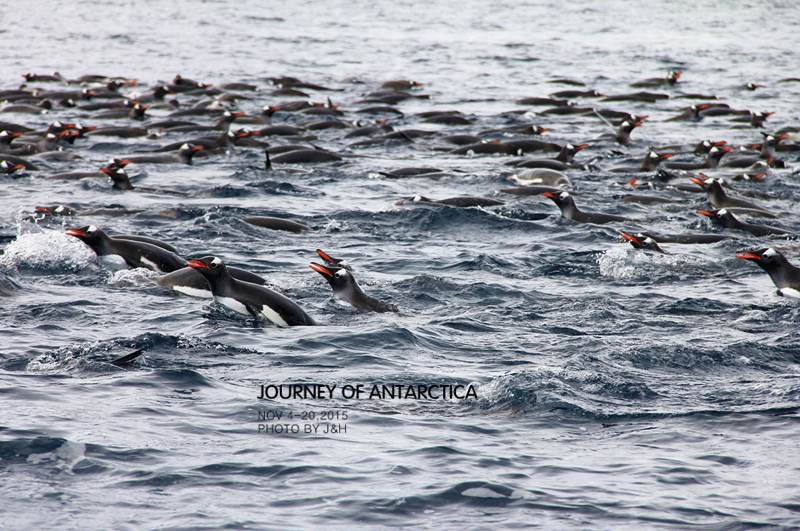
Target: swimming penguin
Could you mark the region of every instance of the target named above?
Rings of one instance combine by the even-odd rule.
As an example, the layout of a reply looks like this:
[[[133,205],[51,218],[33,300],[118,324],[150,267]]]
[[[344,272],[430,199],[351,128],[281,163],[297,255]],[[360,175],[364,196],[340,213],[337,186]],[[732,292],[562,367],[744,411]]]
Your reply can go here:
[[[67,235],[76,237],[92,248],[100,259],[115,268],[138,267],[148,268],[157,272],[168,273],[184,267],[185,260],[173,253],[151,243],[129,240],[119,240],[110,237],[100,229],[92,224],[78,229],[70,229],[66,231]]]
[[[571,181],[566,175],[556,170],[544,168],[534,168],[532,169],[527,169],[516,174],[509,176],[507,179],[517,183],[518,184],[527,186],[532,185],[561,186],[571,186]]]
[[[302,149],[286,152],[271,158],[271,163],[286,163],[290,164],[305,163],[316,163],[338,161],[343,160],[341,156],[328,151],[311,149]]]
[[[185,267],[167,274],[155,277],[148,277],[153,281],[161,286],[190,296],[204,298],[214,298],[206,278],[195,269],[190,267]],[[229,274],[235,279],[259,285],[264,285],[268,282],[263,278],[255,274],[233,267],[227,267]]]
[[[552,170],[562,171],[571,167],[581,166],[573,164],[573,159],[578,152],[589,147],[588,144],[575,145],[571,144],[567,144],[560,149],[556,157],[549,159],[544,158],[534,159],[525,159],[521,161],[512,163],[514,166],[528,168],[546,168]]]
[[[483,207],[503,205],[504,202],[488,198],[474,197],[456,197],[437,200],[432,200],[423,196],[418,195],[413,197],[396,202],[395,205],[403,205],[416,203],[438,205],[443,205],[455,207]]]
[[[207,281],[215,301],[240,314],[257,317],[263,317],[280,327],[315,325],[315,321],[297,304],[285,297],[263,286],[244,281],[237,280],[231,276],[222,260],[217,257],[209,256],[199,259],[190,259],[184,264],[198,271]]]
[[[21,164],[13,165],[15,164],[10,163],[6,160],[2,160],[0,163],[0,174],[7,175],[12,175],[21,170],[25,169],[25,166]]]
[[[634,236],[626,232],[622,232],[621,235],[624,239],[631,243],[632,246],[637,249],[643,249],[655,251],[664,254],[669,254],[660,247],[656,241],[649,237],[642,237],[642,235]]]
[[[131,163],[143,164],[147,163],[154,164],[158,164],[181,163],[191,165],[195,154],[204,148],[201,146],[196,146],[185,142],[180,148],[176,154],[168,155],[146,155],[129,157],[125,158]]]
[[[721,148],[715,146],[710,148],[707,154],[706,161],[701,163],[668,162],[663,164],[664,167],[668,169],[690,170],[707,169],[713,169],[718,167],[721,160],[725,153],[730,152],[733,148],[729,146]]]
[[[560,209],[563,217],[579,223],[585,223],[602,224],[614,221],[632,221],[631,219],[621,216],[601,213],[585,212],[579,210],[575,204],[574,200],[568,192],[562,192],[558,195],[548,192],[541,194],[551,199]]]
[[[128,175],[124,168],[111,169],[102,167],[101,172],[109,176],[112,181],[112,188],[118,190],[126,190],[124,191],[136,190],[144,192],[149,192],[162,193],[181,196],[187,196],[192,195],[188,192],[160,189],[149,187],[135,186],[131,183]]]
[[[651,233],[636,233],[637,238],[650,238],[658,243],[693,244],[710,244],[719,242],[731,238],[730,236],[718,234],[688,234],[666,235],[658,235]]]
[[[350,304],[362,312],[398,312],[397,307],[391,303],[377,299],[365,294],[356,281],[351,272],[344,268],[328,265],[324,266],[316,263],[311,263],[310,267],[322,275],[327,280],[333,291],[334,298],[341,300]]]
[[[299,234],[312,230],[310,227],[293,221],[279,218],[258,216],[252,216],[250,217],[242,218],[243,221],[249,224],[275,230],[285,231]]]
[[[600,101],[605,102],[628,101],[633,101],[653,103],[660,100],[668,99],[671,97],[667,94],[656,93],[640,91],[640,92],[613,95],[607,96]]]
[[[700,121],[703,117],[700,112],[710,107],[708,104],[703,104],[701,105],[693,105],[687,108],[685,108],[681,114],[674,116],[665,120],[665,122],[682,121]]]
[[[740,230],[748,232],[754,236],[759,237],[771,235],[792,235],[794,233],[780,229],[763,225],[750,224],[742,222],[735,217],[735,216],[725,208],[717,210],[698,210],[696,213],[707,216],[721,223],[726,228]]]
[[[674,154],[670,153],[660,154],[654,151],[650,151],[644,158],[640,166],[638,167],[620,167],[612,168],[607,171],[619,173],[634,173],[655,171],[660,163],[665,160],[674,156]]]
[[[673,86],[677,83],[683,72],[675,71],[669,71],[665,78],[649,78],[639,82],[631,83],[630,86],[636,88],[658,87],[663,86]]]
[[[773,282],[778,288],[778,295],[796,298],[800,298],[800,269],[790,264],[783,254],[772,248],[766,248],[753,251],[743,251],[737,252],[736,257],[740,259],[751,260],[768,273]]]
[[[732,197],[727,195],[722,187],[720,180],[708,178],[701,172],[700,176],[705,178],[705,180],[695,177],[689,179],[694,183],[699,185],[707,194],[709,200],[714,207],[719,209],[726,208],[743,208],[755,210],[774,217],[776,216],[763,207],[752,202]]]

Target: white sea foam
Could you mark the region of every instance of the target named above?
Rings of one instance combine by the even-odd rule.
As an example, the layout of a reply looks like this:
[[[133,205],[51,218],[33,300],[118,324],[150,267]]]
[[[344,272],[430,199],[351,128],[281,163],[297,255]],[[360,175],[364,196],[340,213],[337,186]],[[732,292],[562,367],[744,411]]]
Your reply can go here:
[[[53,451],[39,454],[31,454],[27,457],[29,463],[36,465],[46,462],[52,461],[56,467],[68,473],[73,474],[72,470],[74,466],[85,458],[86,445],[83,443],[78,443],[70,441],[66,441],[63,445]]]
[[[0,265],[12,268],[27,268],[47,270],[69,269],[78,270],[87,266],[96,260],[96,255],[93,250],[75,238],[60,232],[47,230],[42,232],[36,233],[21,234],[5,248],[5,252],[0,258]]]

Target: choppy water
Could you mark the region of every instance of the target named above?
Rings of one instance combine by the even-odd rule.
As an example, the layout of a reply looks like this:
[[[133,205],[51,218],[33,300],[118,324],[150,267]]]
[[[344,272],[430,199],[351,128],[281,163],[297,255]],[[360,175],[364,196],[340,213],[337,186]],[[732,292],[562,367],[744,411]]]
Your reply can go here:
[[[756,129],[734,129],[724,117],[694,123],[662,122],[695,100],[603,103],[580,102],[650,116],[627,148],[601,141],[577,156],[589,170],[568,170],[580,208],[621,214],[637,220],[631,224],[578,225],[563,219],[548,198],[492,195],[509,184],[508,156],[464,156],[429,150],[436,139],[351,149],[340,130],[317,132],[316,146],[360,156],[333,163],[264,169],[262,150],[243,148],[188,165],[130,165],[134,184],[192,193],[188,198],[149,192],[113,192],[105,180],[64,181],[41,178],[60,171],[93,171],[108,159],[192,136],[168,135],[158,140],[91,137],[75,142],[81,161],[41,161],[42,171],[0,180],[0,394],[0,527],[7,529],[310,529],[318,527],[464,529],[792,529],[800,527],[800,343],[798,302],[779,297],[766,274],[734,253],[772,245],[800,264],[800,244],[790,239],[744,237],[709,245],[663,245],[669,256],[637,251],[619,238],[619,231],[724,232],[694,212],[708,206],[704,195],[671,190],[657,193],[681,201],[660,207],[615,203],[632,189],[612,185],[633,176],[606,171],[639,160],[649,147],[723,139],[736,146],[762,140]],[[775,112],[764,131],[799,125],[800,83],[776,83],[800,75],[800,13],[793,2],[576,3],[456,2],[355,3],[153,2],[48,3],[3,8],[2,88],[16,88],[26,72],[118,75],[141,80],[141,89],[180,75],[210,83],[248,81],[262,90],[232,106],[250,114],[287,100],[269,96],[268,77],[289,75],[344,91],[309,93],[315,102],[330,96],[355,121],[358,100],[386,79],[415,79],[430,99],[401,102],[393,126],[467,134],[530,121],[550,128],[546,141],[580,143],[609,131],[597,118],[510,113],[517,99],[571,88],[547,82],[558,77],[575,78],[606,94],[633,92],[628,83],[682,69],[681,90],[717,95],[733,107]],[[282,329],[236,316],[209,302],[163,291],[141,270],[111,272],[63,229],[93,223],[114,234],[144,234],[172,242],[186,258],[214,254],[268,278],[324,326]],[[478,398],[443,400],[257,400],[261,386],[296,383],[336,385],[474,385]],[[318,247],[350,261],[365,292],[397,304],[400,314],[363,314],[334,301],[324,280],[308,268]],[[762,222],[800,233],[797,204],[799,156],[781,152],[789,169],[771,171],[764,182],[736,186],[771,193],[763,202],[782,217]],[[143,212],[121,218],[98,215],[34,224],[28,219],[35,206],[64,203],[79,209],[122,207]],[[483,208],[395,206],[397,200],[419,194],[437,199],[463,195],[502,198],[506,205]],[[96,125],[90,114],[60,109],[48,115],[1,114],[0,119],[41,128],[58,118]],[[256,215],[285,217],[314,230],[298,236],[247,225],[241,218]],[[458,109],[475,122],[469,126],[422,125],[414,112]],[[378,173],[409,166],[433,166],[453,174],[440,178],[389,179]],[[105,362],[139,348],[145,353],[124,371]],[[298,425],[301,433],[259,433],[259,425]],[[305,434],[305,424],[346,426],[345,432]],[[274,122],[296,124],[305,118],[278,112]],[[282,422],[259,420],[259,414],[282,414]],[[748,81],[766,85],[754,92],[740,89]]]

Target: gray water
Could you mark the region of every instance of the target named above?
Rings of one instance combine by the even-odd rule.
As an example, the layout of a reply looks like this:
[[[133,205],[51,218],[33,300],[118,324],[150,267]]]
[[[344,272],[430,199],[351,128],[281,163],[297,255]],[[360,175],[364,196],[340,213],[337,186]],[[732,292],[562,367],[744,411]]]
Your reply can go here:
[[[104,180],[64,181],[43,179],[54,172],[95,170],[107,160],[185,138],[175,133],[156,140],[89,137],[70,147],[82,160],[41,162],[42,171],[0,180],[0,405],[0,527],[7,529],[290,529],[412,527],[422,529],[793,529],[800,528],[798,484],[800,421],[800,305],[776,295],[770,278],[753,264],[733,257],[738,250],[774,246],[800,265],[800,248],[794,239],[758,238],[721,229],[694,212],[709,206],[703,194],[655,191],[680,203],[650,206],[614,202],[634,190],[613,184],[633,177],[606,170],[635,162],[652,146],[723,139],[735,146],[761,141],[757,129],[732,129],[727,119],[663,123],[695,100],[601,103],[594,99],[579,102],[649,116],[629,147],[597,142],[576,157],[590,169],[567,171],[581,209],[631,216],[631,224],[580,225],[564,220],[548,198],[503,196],[511,156],[460,156],[431,150],[435,139],[351,149],[340,130],[318,132],[315,144],[356,157],[333,163],[264,169],[262,150],[244,148],[186,165],[129,165],[134,184],[190,193],[186,198],[154,192],[114,192]],[[179,75],[209,83],[248,81],[261,89],[233,106],[250,114],[287,100],[270,97],[268,77],[288,75],[343,91],[310,91],[310,100],[340,104],[348,120],[364,119],[356,102],[386,79],[414,79],[431,99],[401,102],[393,126],[468,134],[529,121],[551,128],[542,140],[578,144],[610,130],[598,118],[511,113],[517,99],[572,88],[548,82],[561,77],[577,79],[607,95],[632,92],[629,82],[682,70],[680,90],[717,95],[733,107],[773,112],[765,132],[800,123],[800,83],[777,83],[800,74],[800,11],[794,2],[608,2],[604,3],[412,2],[154,2],[37,2],[2,6],[2,89],[17,88],[26,72],[121,76],[139,79],[141,90]],[[150,283],[147,270],[110,271],[64,230],[90,224],[114,234],[144,234],[171,242],[187,258],[212,254],[266,277],[322,326],[284,329],[233,314],[210,302],[171,293]],[[349,261],[365,292],[398,305],[399,314],[364,314],[333,300],[325,280],[308,268],[319,248]],[[754,221],[798,232],[798,154],[781,153],[790,168],[770,171],[764,182],[735,186],[772,194],[766,203],[780,218]],[[340,398],[343,385],[474,385],[477,397],[446,400]],[[619,237],[619,230],[671,233],[726,233],[738,238],[710,245],[663,245],[670,255],[636,251]],[[144,211],[136,215],[30,222],[34,206],[64,203],[80,209],[119,207]],[[258,400],[262,386],[299,383],[336,385],[335,400]],[[435,198],[469,195],[503,199],[503,206],[465,209],[394,204],[417,193]],[[42,128],[57,118],[98,125],[89,114],[60,108],[49,115],[0,114],[0,119]],[[257,215],[281,217],[309,225],[312,231],[298,235],[248,226],[240,218]],[[473,126],[422,125],[415,112],[457,109],[473,120]],[[434,166],[452,174],[441,178],[388,179],[379,172],[410,166]],[[139,348],[145,353],[123,371],[106,362]],[[280,112],[274,122],[297,124],[303,118]],[[748,81],[765,85],[754,92],[740,89]],[[300,433],[274,432],[286,423]]]

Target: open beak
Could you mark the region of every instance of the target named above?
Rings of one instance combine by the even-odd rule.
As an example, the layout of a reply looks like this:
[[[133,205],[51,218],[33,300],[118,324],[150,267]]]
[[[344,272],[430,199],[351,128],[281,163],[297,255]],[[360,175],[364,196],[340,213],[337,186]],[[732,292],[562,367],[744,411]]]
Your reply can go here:
[[[323,251],[319,249],[316,250],[317,253],[324,261],[332,263],[336,263],[336,260],[335,260],[328,255]]]
[[[333,274],[327,269],[325,267],[315,263],[311,263],[309,267],[318,272],[324,275],[329,275],[327,276],[333,277]]]

